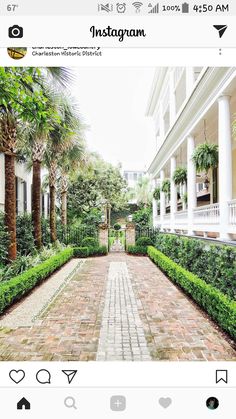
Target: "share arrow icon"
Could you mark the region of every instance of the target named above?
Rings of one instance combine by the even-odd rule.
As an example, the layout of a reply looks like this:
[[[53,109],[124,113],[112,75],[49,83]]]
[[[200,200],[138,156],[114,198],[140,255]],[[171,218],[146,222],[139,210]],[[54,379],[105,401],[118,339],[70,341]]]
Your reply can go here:
[[[221,37],[222,39],[222,37],[227,29],[229,27],[226,25],[213,25],[216,30],[218,31],[220,39]]]
[[[70,385],[73,380],[78,371],[76,370],[62,370],[62,372],[66,375],[68,379],[68,382]]]

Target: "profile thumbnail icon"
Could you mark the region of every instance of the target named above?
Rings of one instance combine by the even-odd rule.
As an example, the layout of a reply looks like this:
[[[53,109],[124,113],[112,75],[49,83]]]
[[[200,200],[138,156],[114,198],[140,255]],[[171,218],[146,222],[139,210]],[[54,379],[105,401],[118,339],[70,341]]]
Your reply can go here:
[[[19,60],[23,58],[24,58],[27,53],[27,48],[25,47],[8,47],[7,50],[9,57],[15,60]]]
[[[212,410],[216,410],[219,406],[219,400],[215,397],[209,397],[206,402],[206,405],[208,409]]]

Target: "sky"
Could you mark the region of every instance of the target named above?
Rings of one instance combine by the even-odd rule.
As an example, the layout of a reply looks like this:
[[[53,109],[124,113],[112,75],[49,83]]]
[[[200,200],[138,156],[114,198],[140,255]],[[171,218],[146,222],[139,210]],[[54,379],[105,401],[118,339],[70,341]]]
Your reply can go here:
[[[79,105],[79,110],[84,123],[89,127],[86,131],[86,139],[88,146],[91,151],[97,151],[107,161],[115,165],[121,163],[124,170],[146,170],[154,157],[155,144],[153,122],[151,118],[145,116],[146,107],[154,75],[155,68],[99,68],[91,67],[89,68],[84,68],[72,69],[76,76],[71,93],[77,98]]]

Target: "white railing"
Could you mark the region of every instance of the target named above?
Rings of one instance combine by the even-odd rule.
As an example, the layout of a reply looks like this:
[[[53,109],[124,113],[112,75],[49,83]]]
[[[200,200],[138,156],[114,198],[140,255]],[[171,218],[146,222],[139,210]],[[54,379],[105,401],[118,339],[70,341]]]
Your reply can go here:
[[[233,200],[228,203],[229,209],[229,223],[235,225],[236,225],[236,199]]]
[[[183,210],[175,212],[175,223],[178,224],[187,224],[188,212],[187,210]]]
[[[194,224],[218,224],[219,222],[219,218],[220,214],[219,205],[218,203],[214,204],[213,204],[200,207],[194,209]]]
[[[163,217],[163,224],[170,224],[171,218],[171,216],[169,212],[168,214],[164,214]]]

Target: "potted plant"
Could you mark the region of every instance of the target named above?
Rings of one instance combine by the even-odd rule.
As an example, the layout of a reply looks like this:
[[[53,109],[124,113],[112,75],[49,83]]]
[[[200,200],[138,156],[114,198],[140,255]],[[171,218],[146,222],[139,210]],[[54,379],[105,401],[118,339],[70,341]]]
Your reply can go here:
[[[160,187],[156,187],[153,193],[153,198],[158,201],[160,200],[160,191],[161,193]]]
[[[188,196],[187,192],[185,192],[182,197],[182,199],[185,205],[187,204],[188,200]]]
[[[183,167],[178,167],[175,171],[173,175],[173,180],[176,186],[183,185],[187,183],[187,169]]]
[[[169,179],[165,179],[162,183],[161,191],[165,193],[167,196],[169,200],[170,198],[171,184]]]
[[[218,162],[219,158],[218,153],[218,145],[214,144],[211,144],[205,143],[198,146],[197,146],[193,154],[192,158],[194,162],[196,169],[197,173],[204,173],[204,182],[207,189],[208,191],[209,185],[209,180],[208,173],[210,169],[213,169],[218,167]]]

